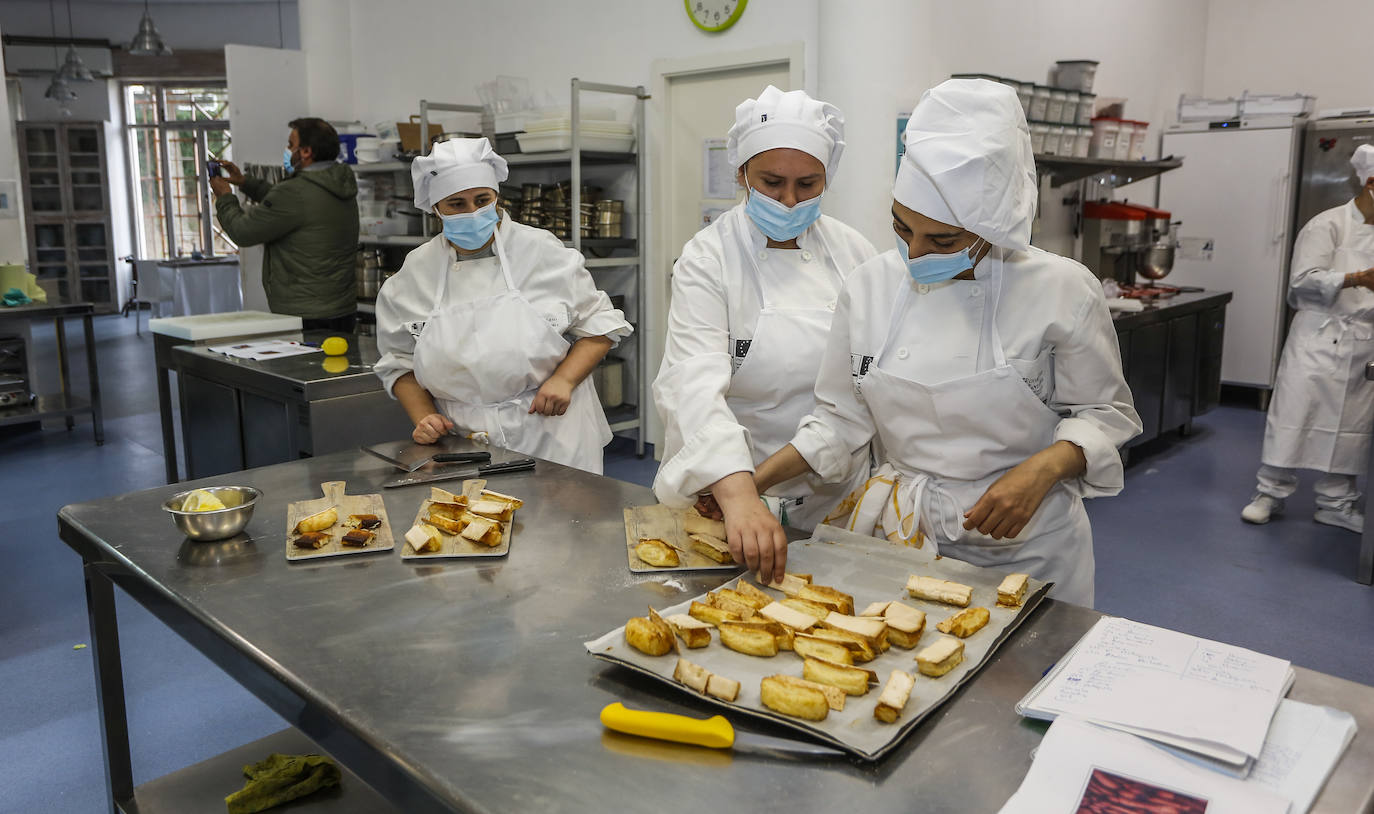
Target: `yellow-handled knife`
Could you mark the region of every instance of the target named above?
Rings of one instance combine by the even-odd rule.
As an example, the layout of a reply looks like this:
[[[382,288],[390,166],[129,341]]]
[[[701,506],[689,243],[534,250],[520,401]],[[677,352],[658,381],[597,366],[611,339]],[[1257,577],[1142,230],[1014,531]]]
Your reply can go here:
[[[798,741],[753,733],[736,732],[728,720],[719,714],[705,720],[674,714],[630,709],[617,702],[606,706],[600,713],[600,721],[606,728],[634,735],[718,749],[730,749],[767,755],[786,756],[803,755],[833,757],[843,756],[843,752],[834,748]]]

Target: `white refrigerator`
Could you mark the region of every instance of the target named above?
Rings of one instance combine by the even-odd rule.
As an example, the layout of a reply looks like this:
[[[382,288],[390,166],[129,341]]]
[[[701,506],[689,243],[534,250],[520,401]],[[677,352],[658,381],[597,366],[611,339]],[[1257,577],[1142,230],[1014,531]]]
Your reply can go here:
[[[1183,157],[1183,167],[1160,175],[1158,205],[1182,221],[1174,267],[1164,283],[1233,292],[1226,316],[1221,379],[1225,383],[1269,390],[1273,387],[1284,334],[1292,210],[1303,119],[1272,117],[1172,125],[1162,135],[1161,155]]]

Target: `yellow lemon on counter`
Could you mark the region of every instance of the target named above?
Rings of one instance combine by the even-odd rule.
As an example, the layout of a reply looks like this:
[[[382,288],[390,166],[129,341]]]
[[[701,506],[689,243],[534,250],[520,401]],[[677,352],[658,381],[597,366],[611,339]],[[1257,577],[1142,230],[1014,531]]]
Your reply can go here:
[[[203,489],[197,489],[188,495],[182,504],[182,511],[193,511],[200,512],[220,510],[226,508],[225,504],[213,494]]]
[[[321,344],[321,349],[327,356],[340,356],[346,353],[348,349],[348,341],[342,337],[333,336],[324,340]]]
[[[349,364],[347,359],[338,356],[334,356],[323,359],[322,366],[323,370],[332,374],[337,374],[346,372],[349,368]]]

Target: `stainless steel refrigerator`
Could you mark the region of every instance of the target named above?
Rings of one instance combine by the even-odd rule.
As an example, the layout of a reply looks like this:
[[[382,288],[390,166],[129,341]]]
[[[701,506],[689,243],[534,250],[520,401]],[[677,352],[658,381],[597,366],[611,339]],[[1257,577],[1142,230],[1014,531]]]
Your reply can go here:
[[[1297,233],[1312,217],[1325,210],[1344,204],[1355,196],[1362,184],[1356,179],[1349,160],[1357,147],[1363,144],[1374,144],[1374,108],[1331,114],[1308,122],[1304,130],[1292,236],[1289,245],[1290,256]]]

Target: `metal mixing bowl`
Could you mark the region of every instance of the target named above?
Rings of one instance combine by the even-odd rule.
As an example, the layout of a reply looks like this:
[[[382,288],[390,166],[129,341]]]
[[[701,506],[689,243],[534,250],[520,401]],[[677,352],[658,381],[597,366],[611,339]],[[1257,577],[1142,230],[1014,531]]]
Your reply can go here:
[[[226,539],[240,533],[251,519],[255,504],[261,493],[251,486],[222,486],[218,487],[207,487],[203,490],[212,494],[225,504],[226,508],[212,511],[182,511],[181,507],[193,490],[178,493],[163,503],[162,508],[172,516],[177,527],[185,536],[195,541],[209,541]]]

